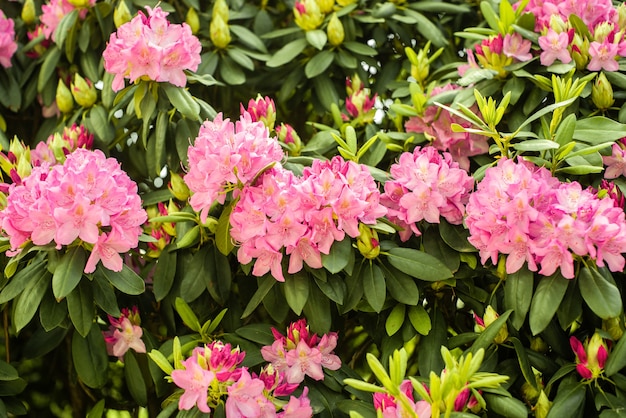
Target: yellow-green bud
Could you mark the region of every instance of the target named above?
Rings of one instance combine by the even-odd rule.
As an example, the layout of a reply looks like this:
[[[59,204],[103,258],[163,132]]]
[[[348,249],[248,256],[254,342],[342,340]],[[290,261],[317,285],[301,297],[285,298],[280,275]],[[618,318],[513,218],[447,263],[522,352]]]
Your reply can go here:
[[[67,0],[68,2],[69,3],[76,8],[86,8],[90,6],[90,1],[88,0]]]
[[[181,176],[178,174],[170,171],[170,182],[168,186],[169,190],[171,191],[175,198],[181,201],[185,202],[189,198],[190,192],[188,187]]]
[[[626,3],[621,3],[616,8],[618,18],[617,25],[620,29],[626,26]]]
[[[21,13],[21,17],[25,24],[29,25],[35,22],[36,16],[36,12],[35,7],[34,0],[26,0],[23,6]]]
[[[321,11],[316,0],[296,0],[295,5],[293,10],[295,18],[295,23],[301,28],[306,31],[315,30],[323,23],[325,15]]]
[[[614,341],[618,341],[622,336],[624,332],[624,322],[622,316],[611,318],[603,320],[602,327],[603,330],[607,331],[613,340]]]
[[[569,28],[567,23],[565,22],[561,16],[556,14],[552,14],[550,18],[549,24],[549,28],[553,29],[554,31],[558,33],[567,32]]]
[[[116,28],[118,28],[132,19],[132,16],[128,7],[125,0],[120,0],[117,7],[115,8],[113,18]]]
[[[574,34],[572,45],[577,48],[572,48],[572,52],[571,55],[575,63],[578,70],[584,70],[586,67],[589,60],[589,56],[588,52],[589,46],[589,40],[586,38],[582,38],[579,34]]]
[[[30,158],[30,152],[29,150],[22,155],[21,155],[17,162],[16,169],[18,175],[23,179],[31,174],[32,168],[32,164]]]
[[[85,108],[89,108],[96,102],[97,98],[97,92],[93,84],[90,80],[82,77],[77,73],[74,75],[74,79],[71,85],[71,92],[74,99],[79,105]]]
[[[348,6],[357,2],[357,0],[336,0],[336,2],[339,6],[344,7]]]
[[[542,390],[539,396],[538,400],[533,409],[535,414],[535,418],[546,418],[549,412],[552,405],[544,391]]]
[[[217,16],[221,17],[224,22],[228,22],[229,18],[229,9],[227,4],[225,0],[217,0],[214,5],[213,7],[212,20],[216,18],[216,16]]]
[[[226,21],[219,15],[214,15],[212,20],[210,24],[210,38],[214,46],[219,49],[223,49],[227,47],[231,41],[230,30]]]
[[[541,337],[537,336],[531,338],[530,345],[530,349],[534,351],[540,353],[546,353],[549,347],[546,343]]]
[[[613,91],[611,83],[608,80],[602,71],[597,77],[592,87],[592,100],[594,104],[598,109],[603,111],[608,109],[613,105],[615,101],[613,95]]]
[[[321,12],[325,14],[326,14],[330,13],[333,9],[335,4],[335,0],[317,0],[317,3]]]
[[[380,252],[380,247],[377,232],[371,228],[360,222],[358,230],[360,234],[357,239],[357,247],[360,252],[365,258],[370,259],[377,258]]]
[[[200,22],[198,14],[196,10],[192,7],[188,9],[188,10],[185,21],[189,26],[191,30],[194,35],[199,31],[200,27]]]
[[[603,43],[609,35],[614,32],[614,27],[613,23],[604,21],[606,22],[602,22],[595,26],[593,33],[594,33],[593,40],[599,43]]]
[[[327,29],[328,40],[330,44],[334,46],[338,46],[342,44],[345,37],[345,33],[343,25],[340,20],[334,12],[328,24]]]
[[[419,84],[423,85],[424,81],[428,78],[429,74],[429,68],[430,64],[428,54],[428,49],[431,47],[429,42],[426,47],[422,49],[416,54],[410,47],[405,48],[405,52],[411,63],[411,75]]]
[[[59,79],[56,92],[56,100],[57,106],[61,112],[65,114],[71,112],[74,107],[74,100],[72,94],[69,89],[61,79]]]

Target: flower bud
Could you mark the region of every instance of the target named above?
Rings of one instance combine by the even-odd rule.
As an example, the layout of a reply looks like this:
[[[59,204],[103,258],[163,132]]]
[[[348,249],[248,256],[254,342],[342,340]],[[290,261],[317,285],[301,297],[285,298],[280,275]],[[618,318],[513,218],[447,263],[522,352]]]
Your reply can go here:
[[[345,34],[343,25],[340,20],[334,12],[328,24],[327,28],[327,32],[329,43],[334,46],[338,46],[342,44],[345,38]]]
[[[499,316],[497,312],[489,305],[486,308],[484,313],[483,318],[474,315],[476,323],[475,328],[475,332],[482,332],[486,328],[490,326]],[[494,339],[494,343],[501,344],[505,342],[508,338],[508,329],[505,323],[500,329]]]
[[[321,12],[324,14],[328,14],[328,13],[332,12],[335,4],[335,0],[317,0],[317,3]]]
[[[261,121],[271,132],[274,128],[276,117],[276,107],[274,102],[270,97],[258,95],[256,99],[249,99],[247,110],[241,103],[240,108],[241,113],[248,112],[251,116],[254,122]]]
[[[380,252],[380,247],[377,232],[371,228],[360,222],[359,227],[359,235],[357,239],[357,247],[360,252],[365,258],[370,259],[377,258]]]
[[[90,0],[67,0],[67,2],[73,6],[78,9],[90,7]]]
[[[428,54],[428,50],[430,47],[430,43],[428,43],[425,48],[421,49],[417,54],[409,47],[405,47],[405,52],[411,64],[411,76],[421,85],[423,85],[425,80],[429,77],[429,68],[430,64]]]
[[[221,15],[215,15],[215,13],[210,23],[210,38],[214,46],[219,49],[224,49],[230,44],[231,40],[230,30],[227,23],[227,20],[224,20]]]
[[[306,31],[317,29],[324,21],[324,15],[321,11],[316,0],[296,0],[295,5],[293,10],[295,18],[295,23],[301,28]]]
[[[56,92],[56,99],[57,105],[60,111],[65,114],[71,112],[74,107],[74,100],[72,94],[69,89],[61,79],[59,79]]]
[[[602,327],[603,330],[607,331],[613,340],[614,341],[618,341],[622,336],[624,332],[624,323],[623,318],[620,316],[616,317],[610,318],[603,320]]]
[[[168,185],[168,188],[174,196],[177,199],[184,202],[189,198],[190,192],[188,187],[181,176],[178,174],[170,171],[170,181]]]
[[[535,414],[535,418],[546,418],[549,412],[552,405],[544,391],[542,390],[540,394],[537,402],[533,408]]]
[[[225,0],[217,0],[214,5],[213,7],[212,14],[212,19],[214,19],[218,16],[221,17],[224,22],[228,22],[229,18],[229,9],[227,4]]]
[[[21,15],[22,20],[23,20],[26,25],[29,25],[35,22],[36,18],[36,12],[35,7],[34,0],[26,0],[22,8]]]
[[[118,28],[132,19],[132,16],[129,9],[126,4],[126,0],[120,0],[117,7],[115,8],[113,16],[114,23],[117,29]]]
[[[302,144],[301,140],[299,136],[292,126],[288,124],[281,123],[281,125],[275,128],[276,134],[278,139],[288,151],[290,155],[295,156],[300,155]]]
[[[608,357],[608,348],[600,334],[596,332],[591,338],[582,343],[573,335],[570,339],[570,344],[572,349],[576,356],[576,369],[581,376],[587,380],[597,379],[603,372],[604,366]]]
[[[73,84],[71,82],[71,92],[74,99],[79,105],[85,108],[89,108],[96,102],[97,98],[97,92],[93,84],[89,79],[81,77],[77,72],[74,76]]]
[[[611,34],[613,34],[615,29],[613,23],[606,21],[604,21],[595,26],[593,33],[593,40],[599,43],[603,43]]]
[[[613,95],[613,91],[611,83],[608,80],[603,72],[598,74],[595,82],[592,87],[592,100],[594,104],[598,109],[603,111],[608,109],[613,105],[615,101]]]
[[[530,349],[536,352],[541,353],[546,353],[549,347],[544,340],[540,337],[536,336],[531,338],[530,345]]]
[[[185,21],[189,26],[191,30],[194,35],[199,31],[200,27],[200,22],[198,14],[196,10],[192,7],[191,6],[188,10]]]

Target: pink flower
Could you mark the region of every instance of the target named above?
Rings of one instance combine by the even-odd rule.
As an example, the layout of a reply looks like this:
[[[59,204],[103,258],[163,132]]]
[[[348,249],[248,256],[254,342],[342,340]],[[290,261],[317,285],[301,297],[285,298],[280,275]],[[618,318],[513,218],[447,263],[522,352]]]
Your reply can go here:
[[[616,59],[618,52],[618,44],[610,43],[606,39],[601,43],[594,41],[590,43],[588,51],[591,59],[586,68],[591,71],[598,71],[602,70],[609,71],[619,71],[619,65]]]
[[[288,403],[282,407],[282,411],[276,416],[279,418],[308,418],[313,416],[313,411],[310,405],[310,401],[307,396],[308,394],[308,389],[309,388],[305,387],[300,397],[291,396]]]
[[[602,156],[603,164],[607,166],[604,174],[604,178],[609,179],[614,179],[621,176],[626,176],[626,150],[622,148],[619,144],[615,143],[612,146],[612,156]]]
[[[181,362],[185,369],[174,369],[171,374],[172,380],[176,385],[184,390],[179,400],[179,409],[184,410],[189,410],[196,405],[200,411],[209,414],[211,411],[207,403],[208,393],[208,387],[215,378],[214,373],[201,367],[196,358],[193,356]]]
[[[5,14],[0,9],[0,63],[4,68],[8,68],[12,66],[11,59],[17,49],[17,45],[15,38],[14,22],[11,18],[6,18]]]
[[[153,9],[146,5],[147,16],[141,12],[129,22],[124,24],[118,28],[117,32],[111,34],[108,44],[103,53],[105,71],[115,75],[112,86],[114,91],[121,90],[124,86],[124,79],[128,78],[131,83],[144,77],[160,82],[167,82],[183,88],[186,84],[185,70],[195,71],[200,63],[201,44],[197,38],[192,34],[191,29],[186,23],[178,24],[171,24],[166,20],[167,13],[157,6]]]
[[[56,40],[55,33],[57,27],[65,15],[69,14],[77,8],[68,1],[66,0],[50,0],[48,3],[41,6],[42,11],[42,15],[40,16],[40,20],[43,25],[43,32],[47,40],[52,38],[52,42]],[[79,13],[79,19],[84,19],[88,11],[85,7]],[[97,0],[89,0],[89,7],[93,7]]]
[[[242,114],[248,112],[251,116],[253,122],[261,122],[271,131],[274,127],[276,116],[276,107],[274,101],[269,97],[261,97],[260,95],[255,99],[250,99],[246,109],[243,104],[240,104],[240,113]]]
[[[532,58],[532,54],[530,53],[530,49],[532,45],[530,41],[522,38],[522,36],[518,33],[511,34],[506,34],[503,40],[503,52],[507,57],[511,57],[517,60],[522,62],[530,60]]]
[[[228,387],[228,397],[225,404],[226,414],[229,418],[253,418],[262,417],[262,410],[270,406],[273,410],[274,407],[268,399],[264,396],[263,391],[265,387],[263,381],[257,378],[252,378],[249,372],[244,368],[238,381]]]
[[[570,40],[567,32],[556,33],[552,28],[549,28],[546,35],[539,37],[538,41],[539,45],[542,49],[540,56],[540,61],[542,65],[549,66],[553,64],[555,60],[559,60],[565,64],[569,63],[572,59],[568,48]]]
[[[137,307],[133,307],[131,311],[126,308],[122,309],[121,317],[117,319],[109,315],[110,326],[108,331],[103,332],[107,348],[108,354],[117,357],[122,362],[125,354],[131,348],[138,353],[146,353],[146,348],[144,343],[141,339],[142,335],[142,329],[140,326],[140,319]]]

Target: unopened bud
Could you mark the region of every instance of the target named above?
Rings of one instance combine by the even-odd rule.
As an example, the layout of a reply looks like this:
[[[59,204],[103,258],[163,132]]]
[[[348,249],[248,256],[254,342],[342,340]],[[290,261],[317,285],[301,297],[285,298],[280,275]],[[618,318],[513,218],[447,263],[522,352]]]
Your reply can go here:
[[[538,400],[533,409],[535,414],[535,418],[546,418],[551,408],[552,404],[543,390],[539,394]]]
[[[603,111],[608,109],[613,105],[615,101],[613,95],[613,91],[611,83],[608,80],[603,72],[598,74],[598,75],[592,87],[592,100],[594,104],[598,109]]]
[[[79,105],[85,108],[89,108],[96,102],[97,98],[97,92],[93,84],[89,79],[81,77],[77,72],[74,76],[74,80],[71,84],[71,92],[74,99]]]
[[[306,31],[315,30],[324,22],[324,15],[321,11],[316,0],[296,0],[293,11],[295,18],[295,23],[301,28]]]
[[[370,259],[377,258],[380,252],[380,247],[377,232],[363,223],[359,223],[359,230],[360,234],[357,239],[357,247],[360,252],[365,258]]]
[[[603,330],[607,331],[613,340],[614,341],[618,341],[622,336],[624,332],[624,323],[623,319],[620,315],[619,317],[615,317],[603,320],[602,327]]]
[[[76,8],[80,9],[82,8],[86,8],[90,6],[90,1],[88,0],[67,0],[67,2]]]
[[[342,44],[345,37],[345,33],[344,28],[342,23],[334,12],[328,24],[327,29],[328,40],[330,44],[334,46],[338,46]]]
[[[181,176],[178,174],[170,171],[170,182],[168,188],[174,196],[177,199],[184,202],[189,198],[190,192],[188,187]]]
[[[219,16],[224,22],[228,22],[229,18],[229,9],[227,4],[225,0],[217,0],[214,5],[213,7],[212,16],[212,20]]]
[[[593,34],[593,40],[599,43],[603,43],[610,35],[614,33],[615,29],[613,23],[606,21],[601,22],[594,27]]]
[[[321,12],[325,14],[327,14],[334,10],[333,9],[335,4],[335,0],[317,0],[317,3]]]
[[[275,128],[277,137],[280,142],[284,144],[284,147],[288,149],[289,155],[296,156],[300,155],[302,144],[301,139],[297,133],[291,125],[282,123]]]
[[[248,112],[254,122],[261,121],[271,132],[274,128],[276,117],[276,107],[274,101],[270,97],[258,95],[256,99],[249,99],[247,110],[241,103],[240,108],[241,113]]]
[[[196,10],[192,7],[191,6],[188,10],[185,21],[189,26],[191,30],[194,35],[199,31],[200,27],[200,22],[198,14]]]
[[[35,7],[34,0],[26,0],[22,8],[21,15],[23,22],[27,25],[34,23],[36,19],[36,12]]]
[[[57,106],[61,112],[65,114],[71,112],[74,107],[74,101],[73,96],[70,90],[61,79],[59,79],[56,92],[56,98]]]
[[[113,16],[114,23],[117,28],[128,22],[133,18],[128,7],[125,0],[120,0],[117,7],[115,8]]]
[[[225,20],[219,15],[214,15],[210,23],[210,38],[214,46],[219,49],[224,49],[230,44],[231,40],[230,30],[227,23],[227,20]]]

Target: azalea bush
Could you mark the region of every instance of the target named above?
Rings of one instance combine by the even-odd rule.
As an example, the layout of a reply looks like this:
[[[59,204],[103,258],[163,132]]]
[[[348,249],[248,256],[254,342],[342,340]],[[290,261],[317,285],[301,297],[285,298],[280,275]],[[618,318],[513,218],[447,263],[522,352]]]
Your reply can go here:
[[[4,1],[0,15],[0,305],[3,311],[0,370],[0,415],[119,417],[440,417],[615,417],[626,408],[626,328],[622,297],[626,247],[626,76],[626,4],[602,1],[404,1],[300,0],[286,2],[99,0]]]

